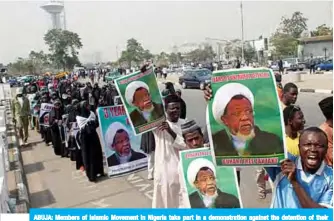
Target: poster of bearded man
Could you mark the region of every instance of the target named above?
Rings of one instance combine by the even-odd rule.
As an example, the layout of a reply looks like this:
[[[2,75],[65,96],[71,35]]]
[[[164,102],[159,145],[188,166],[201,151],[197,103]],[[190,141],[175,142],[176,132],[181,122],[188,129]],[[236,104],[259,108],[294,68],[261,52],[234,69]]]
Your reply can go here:
[[[161,95],[158,86],[155,74],[152,65],[144,72],[140,71],[132,74],[121,77],[115,80],[115,84],[118,91],[123,104],[130,122],[135,133],[137,135],[153,130],[163,122],[165,121],[165,114]]]
[[[192,149],[180,151],[181,173],[180,176],[181,188],[180,192],[182,201],[182,208],[242,208],[242,203],[240,195],[240,191],[236,177],[236,169],[231,167],[218,167],[214,165],[213,158],[210,149],[206,148],[199,148],[197,149]]]
[[[286,158],[286,151],[284,143],[284,127],[281,107],[275,84],[274,74],[271,70],[262,68],[263,69],[239,69],[214,72],[211,80],[212,98],[209,102],[207,110],[207,122],[210,141],[213,156],[218,166],[250,166],[257,165],[278,166],[280,161]]]

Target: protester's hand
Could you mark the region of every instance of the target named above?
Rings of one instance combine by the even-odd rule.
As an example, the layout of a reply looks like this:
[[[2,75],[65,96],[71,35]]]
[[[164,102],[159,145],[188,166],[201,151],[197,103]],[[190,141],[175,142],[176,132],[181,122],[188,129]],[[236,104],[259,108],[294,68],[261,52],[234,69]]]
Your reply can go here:
[[[211,84],[209,84],[205,87],[204,92],[204,97],[206,101],[209,101],[212,97],[212,93]]]
[[[170,126],[169,125],[166,121],[162,123],[158,128],[161,132],[162,131],[166,130],[166,131],[170,130]]]
[[[295,181],[296,179],[296,166],[294,162],[288,159],[286,159],[281,162],[281,169],[283,174],[286,175],[290,182],[291,181]]]

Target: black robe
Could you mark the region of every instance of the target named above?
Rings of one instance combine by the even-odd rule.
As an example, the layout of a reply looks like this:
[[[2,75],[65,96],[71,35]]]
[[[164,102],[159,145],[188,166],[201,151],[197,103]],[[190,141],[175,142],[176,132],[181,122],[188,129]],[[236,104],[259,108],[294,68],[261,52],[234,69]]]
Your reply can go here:
[[[80,141],[82,158],[86,173],[87,177],[88,177],[89,181],[94,182],[96,181],[98,173],[99,174],[104,176],[103,157],[102,148],[100,142],[96,129],[98,125],[97,121],[90,121],[81,129],[80,130],[79,139]]]
[[[68,152],[64,143],[61,138],[63,138],[64,140],[65,135],[64,130],[62,126],[58,126],[58,123],[54,121],[58,120],[62,120],[63,110],[62,112],[61,108],[57,110],[55,109],[53,109],[50,113],[50,125],[52,137],[52,142],[54,150],[55,155],[61,156],[62,157],[66,157],[68,156]]]

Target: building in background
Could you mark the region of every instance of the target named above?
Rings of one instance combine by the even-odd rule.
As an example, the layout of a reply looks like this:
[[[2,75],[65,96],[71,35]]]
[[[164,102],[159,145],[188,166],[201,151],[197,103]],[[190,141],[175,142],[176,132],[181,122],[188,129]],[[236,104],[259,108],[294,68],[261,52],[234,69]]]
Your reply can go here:
[[[41,8],[50,14],[52,23],[52,29],[66,29],[66,21],[65,17],[64,2],[62,1],[52,0],[47,3],[41,6]]]
[[[298,58],[302,60],[305,60],[311,57],[312,54],[314,58],[326,58],[324,59],[332,58],[333,54],[333,36],[327,35],[329,36],[325,36],[307,37],[298,39],[299,43],[298,48]]]

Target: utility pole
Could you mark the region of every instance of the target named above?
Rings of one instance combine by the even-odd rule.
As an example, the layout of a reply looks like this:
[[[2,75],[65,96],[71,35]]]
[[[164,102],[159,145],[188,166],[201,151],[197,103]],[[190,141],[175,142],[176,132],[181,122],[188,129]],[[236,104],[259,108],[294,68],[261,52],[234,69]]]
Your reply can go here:
[[[116,51],[117,63],[119,67],[119,59],[118,46],[116,46]]]
[[[244,31],[243,16],[243,5],[241,0],[240,4],[241,16],[241,36],[242,34],[241,39],[242,39],[241,42],[242,58],[241,62],[244,62]]]

